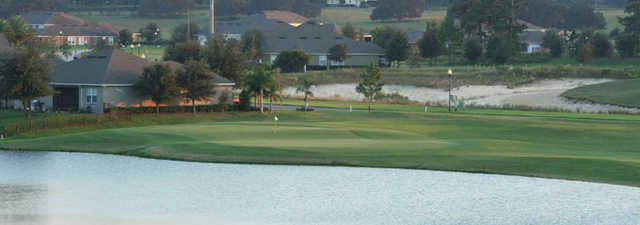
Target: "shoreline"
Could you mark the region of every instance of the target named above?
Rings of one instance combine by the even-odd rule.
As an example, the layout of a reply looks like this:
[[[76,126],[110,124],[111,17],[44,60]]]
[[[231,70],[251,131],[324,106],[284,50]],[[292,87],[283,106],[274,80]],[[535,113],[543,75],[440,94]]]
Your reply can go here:
[[[336,163],[328,164],[299,163],[269,162],[229,161],[192,160],[173,157],[153,156],[137,154],[129,154],[102,152],[78,151],[52,150],[40,150],[18,149],[4,149],[0,148],[0,152],[31,152],[54,153],[82,154],[97,155],[103,155],[123,157],[128,157],[141,159],[152,160],[176,162],[207,164],[218,164],[241,165],[283,166],[308,167],[326,167],[349,168],[393,169],[402,170],[425,171],[444,172],[470,174],[477,174],[501,176],[508,176],[552,180],[575,182],[587,183],[640,188],[640,185],[636,185],[613,183],[603,182],[592,180],[574,178],[546,176],[527,175],[521,174],[466,170],[448,170],[433,168],[403,167],[388,167],[366,166]]]

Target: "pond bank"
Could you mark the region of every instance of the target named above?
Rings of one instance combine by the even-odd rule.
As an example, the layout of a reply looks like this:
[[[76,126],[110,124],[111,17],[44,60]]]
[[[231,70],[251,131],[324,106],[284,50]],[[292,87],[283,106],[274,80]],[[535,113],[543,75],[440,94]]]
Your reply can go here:
[[[275,225],[295,224],[304,225],[411,225],[434,224],[450,225],[459,224],[493,225],[512,224],[602,225],[607,224],[632,224],[640,219],[640,188],[581,182],[511,176],[413,170],[330,167],[243,165],[227,164],[209,164],[154,160],[128,157],[77,153],[23,152],[0,152],[0,192],[0,223],[16,225],[40,224],[55,225],[83,225],[92,220],[92,224],[151,225],[202,225],[206,224]]]

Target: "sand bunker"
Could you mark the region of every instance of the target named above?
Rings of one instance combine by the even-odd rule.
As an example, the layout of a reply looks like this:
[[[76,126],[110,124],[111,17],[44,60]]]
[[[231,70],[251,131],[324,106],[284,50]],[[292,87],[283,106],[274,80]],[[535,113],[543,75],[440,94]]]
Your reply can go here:
[[[583,112],[614,112],[622,111],[636,113],[640,113],[640,109],[636,109],[607,105],[583,103],[576,103],[560,96],[565,91],[582,86],[602,83],[612,81],[611,79],[562,79],[558,80],[546,80],[515,88],[509,88],[503,85],[489,86],[465,86],[453,89],[452,94],[457,96],[468,104],[499,107],[510,105],[526,106],[539,108],[558,109]],[[386,85],[383,89],[383,93],[398,93],[409,98],[411,100],[421,102],[430,102],[443,104],[447,103],[448,94],[447,90],[431,88],[395,85]],[[364,98],[355,91],[356,84],[335,84],[331,85],[321,85],[313,89],[315,97],[326,98],[337,97],[357,100],[361,100]],[[301,96],[301,94],[295,92],[295,88],[286,88],[283,94],[291,96]]]

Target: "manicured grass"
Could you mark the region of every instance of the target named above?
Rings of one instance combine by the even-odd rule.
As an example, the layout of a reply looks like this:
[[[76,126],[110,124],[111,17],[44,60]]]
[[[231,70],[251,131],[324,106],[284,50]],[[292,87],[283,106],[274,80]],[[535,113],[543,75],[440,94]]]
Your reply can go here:
[[[391,26],[407,30],[425,30],[426,22],[433,20],[440,21],[444,19],[446,15],[446,10],[426,10],[420,18],[409,19],[397,21],[398,20],[390,21],[373,21],[370,19],[370,15],[373,8],[324,8],[322,14],[318,19],[330,23],[334,23],[343,26],[348,22],[358,28],[362,28],[366,31],[370,31],[378,27]]]
[[[143,27],[152,22],[158,24],[161,30],[162,39],[170,39],[171,33],[175,27],[186,22],[187,20],[186,16],[180,16],[161,18],[154,18],[138,16],[136,12],[116,12],[118,13],[110,12],[101,13],[95,12],[71,12],[71,14],[80,18],[91,21],[106,22],[124,27],[134,32],[138,32]],[[199,25],[203,28],[209,23],[209,14],[207,10],[195,10],[191,12],[191,20]]]
[[[616,28],[624,29],[618,20],[618,17],[622,17],[627,15],[624,11],[623,9],[601,9],[603,10],[598,10],[603,13],[604,16],[607,23],[606,31],[607,33]]]
[[[127,47],[122,49],[130,53],[139,57],[143,57],[142,56],[143,53],[147,60],[152,61],[162,61],[167,47],[165,46],[144,45],[139,48],[137,46],[134,48]]]
[[[25,120],[25,116],[24,112],[20,111],[16,111],[10,110],[12,111],[0,111],[0,126],[2,126],[16,123],[21,122]],[[36,113],[32,113],[31,115],[31,119],[39,119],[47,117],[52,116],[52,114]]]
[[[640,107],[640,79],[636,79],[630,80],[615,81],[601,84],[585,86],[570,90],[564,93],[562,96],[577,100],[588,101],[605,104],[609,104],[630,107]]]
[[[168,159],[208,162],[362,166],[443,170],[506,174],[591,181],[636,186],[640,186],[640,122],[631,120],[570,119],[565,117],[511,116],[473,114],[422,113],[402,112],[308,112],[279,111],[279,122],[276,127],[272,116],[252,113],[236,114],[204,119],[196,119],[180,124],[103,130],[55,136],[0,141],[0,148],[105,153]]]

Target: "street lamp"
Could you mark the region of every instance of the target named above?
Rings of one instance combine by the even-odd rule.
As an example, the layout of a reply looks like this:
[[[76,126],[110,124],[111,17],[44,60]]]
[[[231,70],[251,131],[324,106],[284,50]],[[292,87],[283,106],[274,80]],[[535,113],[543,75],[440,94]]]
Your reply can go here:
[[[451,105],[452,97],[451,93],[452,89],[452,80],[453,72],[451,68],[450,67],[448,71],[449,83],[449,93],[448,106],[449,114],[451,111]]]

